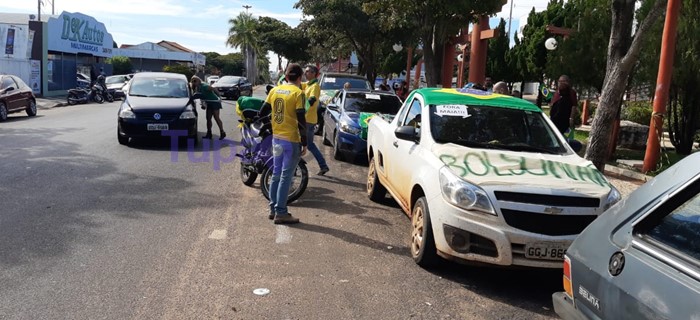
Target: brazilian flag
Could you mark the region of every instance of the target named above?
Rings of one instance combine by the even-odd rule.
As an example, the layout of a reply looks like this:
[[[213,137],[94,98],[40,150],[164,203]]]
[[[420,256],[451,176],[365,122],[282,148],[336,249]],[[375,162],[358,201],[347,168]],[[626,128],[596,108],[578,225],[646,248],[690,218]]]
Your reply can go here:
[[[546,102],[548,102],[552,100],[553,96],[553,91],[546,86],[545,84],[541,83],[540,84],[540,89],[541,93],[544,98],[542,99]]]

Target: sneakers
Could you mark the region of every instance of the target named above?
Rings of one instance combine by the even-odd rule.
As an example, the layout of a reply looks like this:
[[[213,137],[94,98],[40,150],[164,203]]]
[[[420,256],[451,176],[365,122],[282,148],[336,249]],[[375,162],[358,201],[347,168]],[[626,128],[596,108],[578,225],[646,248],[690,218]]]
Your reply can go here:
[[[322,176],[326,174],[328,171],[329,173],[329,168],[325,167],[327,168],[323,168],[316,174]]]
[[[283,215],[276,215],[274,218],[274,224],[294,224],[299,223],[299,219],[298,218],[294,218],[291,214],[287,214]]]

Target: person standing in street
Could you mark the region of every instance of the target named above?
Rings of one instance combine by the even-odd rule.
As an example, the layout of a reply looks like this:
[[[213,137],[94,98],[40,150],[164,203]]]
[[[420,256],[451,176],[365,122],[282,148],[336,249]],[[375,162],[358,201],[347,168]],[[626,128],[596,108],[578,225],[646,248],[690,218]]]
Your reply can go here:
[[[301,156],[305,155],[307,142],[305,114],[305,101],[304,94],[301,88],[301,83],[303,70],[299,64],[290,64],[285,71],[286,84],[277,86],[270,91],[260,111],[261,118],[271,113],[271,120],[273,135],[272,149],[273,155],[273,170],[270,189],[270,212],[268,218],[273,219],[275,224],[289,224],[298,223],[299,219],[294,217],[288,212],[287,205],[288,194],[293,174]]]
[[[305,117],[307,129],[307,147],[318,163],[320,168],[318,175],[324,175],[330,170],[321,152],[315,144],[314,142],[315,126],[318,122],[318,112],[317,108],[319,103],[320,93],[321,91],[318,82],[318,67],[310,65],[305,68],[305,74],[307,81],[305,85],[306,111],[306,115]]]
[[[206,107],[201,107],[206,109],[207,132],[203,139],[212,139],[212,117],[214,118],[220,131],[220,136],[219,140],[223,140],[226,136],[220,116],[220,111],[222,108],[220,97],[220,92],[215,88],[207,84],[203,83],[201,79],[197,76],[192,76],[190,83],[193,93],[199,92],[203,95],[203,99],[205,102]]]
[[[550,118],[560,132],[564,134],[572,127],[574,126],[574,120],[578,112],[577,92],[571,87],[570,78],[566,75],[561,75],[558,80],[558,87],[556,92],[553,97],[550,112]]]

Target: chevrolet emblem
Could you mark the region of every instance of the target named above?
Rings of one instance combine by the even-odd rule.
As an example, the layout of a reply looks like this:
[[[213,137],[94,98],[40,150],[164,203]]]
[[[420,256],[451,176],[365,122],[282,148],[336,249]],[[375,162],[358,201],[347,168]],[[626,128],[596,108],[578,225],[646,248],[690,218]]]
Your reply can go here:
[[[544,213],[551,214],[559,214],[563,212],[563,210],[562,208],[552,207],[548,207],[544,209]]]

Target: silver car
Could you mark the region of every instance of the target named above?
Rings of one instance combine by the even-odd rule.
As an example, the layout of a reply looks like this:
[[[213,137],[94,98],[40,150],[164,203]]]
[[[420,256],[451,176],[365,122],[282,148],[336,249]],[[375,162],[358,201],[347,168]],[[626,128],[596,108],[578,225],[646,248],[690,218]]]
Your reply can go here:
[[[627,198],[611,208],[588,226],[570,246],[565,256],[563,284],[565,291],[552,294],[555,312],[564,319],[700,319],[700,165],[700,151],[687,157],[638,189]]]

